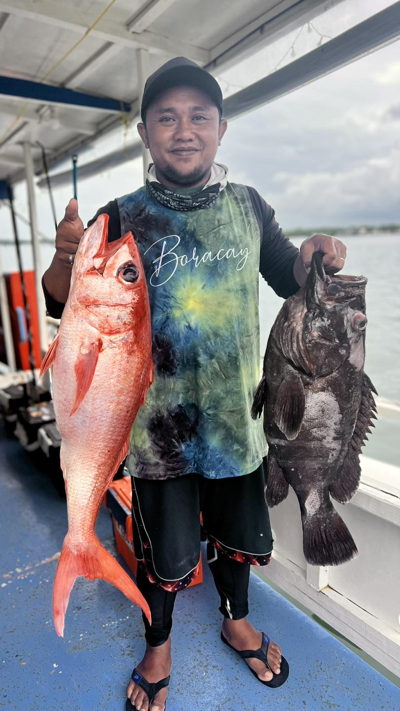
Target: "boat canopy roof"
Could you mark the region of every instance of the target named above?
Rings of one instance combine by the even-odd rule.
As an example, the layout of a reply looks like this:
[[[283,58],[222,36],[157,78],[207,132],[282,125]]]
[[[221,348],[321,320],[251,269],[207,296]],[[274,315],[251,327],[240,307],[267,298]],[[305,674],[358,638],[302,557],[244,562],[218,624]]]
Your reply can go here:
[[[144,78],[172,56],[183,55],[218,74],[269,43],[310,21],[321,12],[346,0],[184,0],[71,0],[67,3],[51,0],[0,0],[0,180],[14,183],[24,178],[23,143],[30,142],[36,172],[42,169],[40,144],[46,148],[48,164],[53,168],[126,120],[132,121],[137,115]],[[301,64],[291,62],[290,76],[276,72],[266,85],[253,84],[232,96],[226,101],[226,115],[234,116],[335,68],[325,47],[336,39],[315,50],[312,77]],[[368,30],[369,44],[386,42],[388,31],[399,34],[400,22],[391,14]],[[346,38],[345,49],[336,46],[336,66],[365,52],[353,36]],[[391,7],[400,9],[397,1]]]

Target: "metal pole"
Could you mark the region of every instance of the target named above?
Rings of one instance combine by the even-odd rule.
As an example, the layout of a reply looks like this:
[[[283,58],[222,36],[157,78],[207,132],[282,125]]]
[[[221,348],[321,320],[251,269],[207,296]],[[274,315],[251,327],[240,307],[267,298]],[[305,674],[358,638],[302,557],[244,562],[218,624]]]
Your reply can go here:
[[[13,342],[11,324],[8,301],[7,293],[5,285],[5,281],[2,269],[1,258],[0,259],[0,303],[1,317],[3,328],[7,362],[10,372],[16,372],[16,363],[14,346]]]
[[[35,281],[37,298],[40,342],[42,352],[46,351],[48,346],[48,339],[46,321],[46,312],[43,292],[41,284],[42,269],[39,239],[38,234],[37,218],[36,203],[34,185],[34,169],[30,142],[24,142],[23,146],[24,150],[25,167],[27,188],[31,236],[32,240],[35,276]]]
[[[149,73],[149,64],[148,59],[149,55],[148,50],[142,48],[136,49],[138,84],[138,93],[140,104],[143,93],[145,82]],[[143,178],[143,181],[146,181],[148,166],[151,160],[150,152],[149,152],[142,143]]]

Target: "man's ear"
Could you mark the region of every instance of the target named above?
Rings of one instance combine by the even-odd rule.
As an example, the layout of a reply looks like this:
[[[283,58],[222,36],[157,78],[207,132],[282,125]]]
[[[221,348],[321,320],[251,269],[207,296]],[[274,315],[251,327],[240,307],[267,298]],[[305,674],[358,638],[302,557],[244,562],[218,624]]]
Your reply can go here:
[[[223,119],[220,121],[219,130],[219,141],[221,141],[227,129],[227,120]]]
[[[137,125],[137,129],[141,139],[144,145],[147,150],[149,147],[148,140],[146,128],[144,123],[140,122]]]

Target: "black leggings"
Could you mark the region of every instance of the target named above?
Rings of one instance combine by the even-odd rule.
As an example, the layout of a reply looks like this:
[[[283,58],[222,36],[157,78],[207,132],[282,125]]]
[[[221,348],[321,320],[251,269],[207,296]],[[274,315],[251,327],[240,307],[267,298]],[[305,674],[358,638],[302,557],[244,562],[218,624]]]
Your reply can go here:
[[[250,564],[233,560],[217,549],[209,542],[207,548],[208,561],[221,602],[220,610],[224,617],[232,619],[240,619],[248,615],[248,591]],[[149,604],[152,616],[152,625],[150,626],[147,620],[143,615],[145,630],[145,636],[147,643],[151,646],[157,646],[162,644],[168,639],[172,626],[172,615],[175,601],[176,593],[167,591],[155,583],[151,583],[148,579],[144,565],[139,562],[137,574],[137,585]]]

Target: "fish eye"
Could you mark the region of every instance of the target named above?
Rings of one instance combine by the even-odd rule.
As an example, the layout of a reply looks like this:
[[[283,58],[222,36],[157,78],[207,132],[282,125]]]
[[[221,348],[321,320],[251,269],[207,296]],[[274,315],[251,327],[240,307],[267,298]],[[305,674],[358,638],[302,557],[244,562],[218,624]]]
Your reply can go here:
[[[139,277],[139,270],[134,262],[127,262],[120,266],[117,272],[117,276],[121,276],[124,281],[129,283],[133,283],[137,281]]]
[[[361,331],[365,330],[367,323],[367,317],[363,314],[361,312],[357,312],[353,317],[352,321],[354,329]]]

